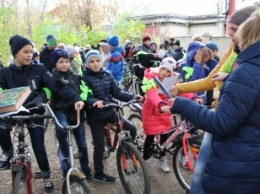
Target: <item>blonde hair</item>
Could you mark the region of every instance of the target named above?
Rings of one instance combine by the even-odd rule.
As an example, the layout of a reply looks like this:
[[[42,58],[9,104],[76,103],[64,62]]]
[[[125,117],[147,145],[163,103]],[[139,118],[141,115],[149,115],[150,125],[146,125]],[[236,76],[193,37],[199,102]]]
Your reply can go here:
[[[260,41],[260,9],[257,10],[251,14],[251,15],[243,24],[239,26],[237,33],[238,41],[239,42],[238,45],[241,51],[244,50],[251,45],[259,41]]]

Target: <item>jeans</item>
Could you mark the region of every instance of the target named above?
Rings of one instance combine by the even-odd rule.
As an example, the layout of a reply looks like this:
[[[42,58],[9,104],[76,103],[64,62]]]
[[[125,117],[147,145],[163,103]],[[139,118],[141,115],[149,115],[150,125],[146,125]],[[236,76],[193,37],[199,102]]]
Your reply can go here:
[[[202,183],[203,181],[205,170],[206,165],[212,152],[212,134],[205,132],[204,136],[200,149],[198,157],[198,159],[196,162],[195,168],[193,173],[192,178],[190,189],[190,194],[203,194],[204,192]]]
[[[117,121],[118,121],[117,113],[113,113],[110,117],[102,120],[98,120],[98,121],[90,125],[92,135],[94,143],[94,155],[93,153],[94,163],[95,173],[98,174],[102,174],[104,169],[103,161],[104,145],[105,129],[105,125],[108,123],[113,123]],[[123,126],[126,131],[130,131],[130,136],[131,134],[132,139],[134,139],[136,135],[136,127],[130,122],[126,120],[123,122]]]
[[[77,144],[78,150],[82,155],[79,160],[81,168],[83,172],[86,176],[90,176],[89,159],[88,155],[87,144],[85,134],[85,130],[84,123],[80,121],[80,125],[77,128],[73,129],[73,132],[76,143]],[[65,129],[60,128],[59,126],[55,124],[56,130],[56,134],[59,144],[60,149],[62,153],[65,158],[69,158],[69,144],[67,140],[68,135],[68,131]],[[74,125],[75,123],[70,122],[67,117],[63,112],[55,112],[55,115],[61,125],[66,126],[70,125]]]
[[[44,129],[41,127],[37,127],[33,128],[28,128],[29,133],[33,150],[39,167],[40,168],[42,177],[44,177],[48,178],[50,175],[50,171],[48,159],[45,147],[44,140]],[[10,133],[11,129],[12,128],[7,128],[5,127],[5,123],[2,121],[0,121],[0,145],[4,154],[11,156],[13,153],[13,146]],[[43,120],[37,120],[33,122],[37,125],[41,125],[42,127],[44,123]]]

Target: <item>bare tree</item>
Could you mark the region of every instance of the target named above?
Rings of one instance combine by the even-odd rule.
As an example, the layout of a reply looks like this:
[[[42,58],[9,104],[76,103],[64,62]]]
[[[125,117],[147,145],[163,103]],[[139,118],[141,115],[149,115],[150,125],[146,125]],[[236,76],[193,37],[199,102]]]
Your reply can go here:
[[[215,7],[216,5],[216,12],[214,12],[218,15],[225,14],[226,10],[227,12],[226,7],[226,0],[216,0]]]

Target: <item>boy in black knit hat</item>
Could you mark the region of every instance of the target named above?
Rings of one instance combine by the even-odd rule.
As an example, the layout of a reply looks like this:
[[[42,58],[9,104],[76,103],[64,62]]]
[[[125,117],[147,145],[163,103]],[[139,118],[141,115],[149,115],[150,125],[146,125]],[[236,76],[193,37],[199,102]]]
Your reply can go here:
[[[16,35],[10,38],[9,42],[14,60],[13,64],[5,68],[0,70],[0,90],[8,89],[25,86],[30,86],[32,92],[23,104],[26,108],[38,106],[41,103],[47,102],[51,94],[51,92],[58,95],[62,98],[71,99],[71,103],[73,103],[75,107],[83,108],[84,104],[79,95],[70,88],[61,84],[57,85],[55,84],[56,80],[43,66],[34,64],[31,63],[33,52],[33,45],[29,40],[19,35]],[[54,189],[51,177],[50,169],[44,143],[44,129],[37,126],[43,126],[43,119],[38,119],[35,123],[37,127],[28,128],[30,136],[32,147],[34,151],[37,162],[41,171],[41,175],[44,179],[45,193],[52,193],[53,189]],[[0,143],[3,153],[0,157],[0,170],[7,169],[10,165],[10,160],[13,154],[13,147],[10,132],[11,129],[5,127],[4,122],[0,121]],[[42,87],[48,87],[48,89]]]

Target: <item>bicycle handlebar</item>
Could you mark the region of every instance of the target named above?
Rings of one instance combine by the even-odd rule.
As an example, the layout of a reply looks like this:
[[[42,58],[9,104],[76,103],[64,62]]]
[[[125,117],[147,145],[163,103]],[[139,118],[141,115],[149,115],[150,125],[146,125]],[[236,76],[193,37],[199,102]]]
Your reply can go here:
[[[70,126],[64,126],[61,124],[59,122],[51,108],[46,102],[46,104],[42,103],[41,106],[42,107],[34,107],[29,109],[29,110],[38,109],[43,107],[47,109],[48,110],[50,114],[40,115],[42,114],[33,114],[27,113],[27,115],[23,114],[18,115],[20,114],[11,115],[3,117],[3,119],[12,120],[31,120],[44,119],[53,118],[55,122],[60,128],[65,129],[73,129],[79,126],[80,122],[80,111],[78,107],[77,112],[77,120],[76,125]]]
[[[127,102],[122,104],[113,103],[111,102],[107,102],[107,104],[105,104],[104,103],[103,108],[115,107],[122,108],[129,105],[129,104],[134,103],[140,102],[140,100],[138,99],[133,99]],[[89,108],[91,109],[95,108],[99,108],[95,106],[90,106]]]

